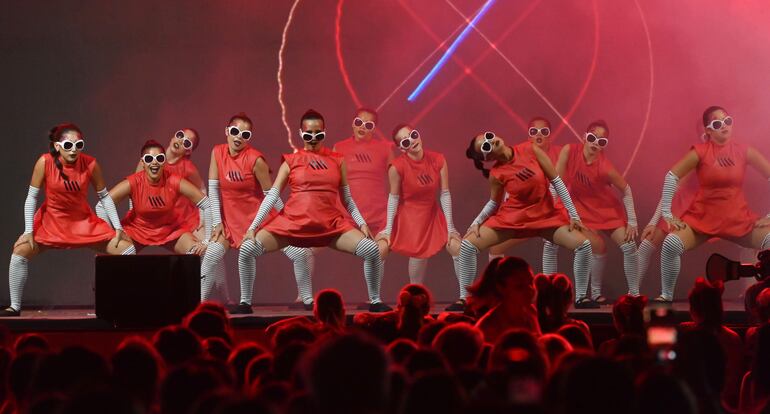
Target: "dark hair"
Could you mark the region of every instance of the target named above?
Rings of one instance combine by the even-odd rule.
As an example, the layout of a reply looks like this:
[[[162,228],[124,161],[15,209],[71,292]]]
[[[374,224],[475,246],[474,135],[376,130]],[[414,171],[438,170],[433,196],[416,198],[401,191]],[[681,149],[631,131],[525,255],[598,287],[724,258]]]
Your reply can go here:
[[[753,380],[760,390],[766,395],[770,390],[770,353],[762,351],[757,352],[751,367],[751,374]],[[770,348],[770,325],[765,324],[757,330],[756,339],[757,337],[757,348],[758,350]]]
[[[528,125],[532,125],[534,122],[539,121],[546,123],[547,127],[550,128],[551,128],[551,124],[549,120],[541,116],[535,116],[529,120]]]
[[[343,328],[345,324],[345,309],[343,300],[341,295],[337,290],[331,289],[324,289],[317,294],[315,299],[314,314],[320,323],[337,328]]]
[[[566,275],[557,273],[552,275],[539,274],[534,278],[534,283],[537,293],[536,302],[536,306],[538,313],[538,321],[543,332],[554,332],[561,326],[566,323],[568,311],[573,299],[572,288],[572,284]]]
[[[631,334],[645,335],[644,317],[643,312],[648,301],[646,296],[634,296],[626,294],[620,297],[614,305],[612,310],[615,327],[620,335]]]
[[[413,340],[417,339],[419,331],[424,324],[424,318],[430,313],[431,303],[431,297],[430,293],[424,286],[417,284],[409,284],[403,287],[399,295],[398,302],[399,317],[398,326],[400,335]]]
[[[228,125],[232,124],[232,122],[238,119],[248,123],[248,124],[252,126],[254,125],[252,121],[247,115],[245,112],[240,112],[236,114],[232,116],[231,116],[228,122]],[[196,134],[197,136],[197,131]]]
[[[377,123],[379,118],[378,112],[374,109],[367,107],[363,106],[365,107],[359,107],[356,111],[356,116],[361,113],[364,112],[369,113],[373,115],[373,122]]]
[[[411,125],[407,123],[398,123],[394,128],[391,133],[391,138],[394,142],[396,140],[396,136],[398,132],[399,131],[403,128],[407,127],[411,127]]]
[[[49,153],[53,158],[56,166],[60,173],[60,175],[64,180],[68,180],[68,176],[63,171],[63,166],[59,157],[59,153],[54,144],[59,141],[64,133],[74,131],[78,133],[82,137],[83,135],[78,126],[73,123],[65,122],[52,127],[49,132]]]
[[[502,284],[504,280],[514,277],[522,273],[531,273],[532,271],[528,263],[524,259],[517,257],[504,257],[493,259],[475,283],[467,289],[471,295],[469,299],[471,309],[477,309],[480,307],[487,306],[491,307],[497,304],[502,299],[498,290],[498,286]]]
[[[150,139],[145,142],[141,148],[140,155],[145,155],[146,151],[152,148],[159,148],[163,154],[164,152],[165,154],[165,148],[162,144],[155,140]]]
[[[475,142],[476,138],[475,136],[471,138],[468,148],[466,150],[466,157],[472,160],[476,169],[480,170],[485,178],[489,178],[490,170],[485,168],[483,164],[483,156],[476,151],[475,146]]]
[[[586,131],[589,131],[594,128],[599,127],[604,128],[606,131],[606,136],[604,137],[608,137],[610,135],[610,131],[608,125],[606,121],[599,119],[601,120],[596,120],[590,123],[586,129]]]
[[[484,343],[483,333],[477,328],[466,323],[459,323],[447,327],[438,333],[432,344],[432,348],[439,352],[451,368],[455,370],[472,367],[476,365],[481,355]]]
[[[703,112],[702,119],[703,125],[704,127],[708,125],[709,123],[709,119],[712,113],[719,110],[726,111],[723,107],[719,106],[710,106]]]
[[[324,128],[326,126],[324,117],[318,112],[313,109],[308,109],[302,116],[300,122],[300,128],[302,127],[302,123],[307,120],[319,120],[324,124]]]
[[[723,315],[723,310],[722,295],[724,288],[723,283],[719,281],[710,282],[703,278],[699,277],[696,281],[688,296],[691,315],[696,316],[701,320],[696,322],[705,328],[717,328],[722,325]]]

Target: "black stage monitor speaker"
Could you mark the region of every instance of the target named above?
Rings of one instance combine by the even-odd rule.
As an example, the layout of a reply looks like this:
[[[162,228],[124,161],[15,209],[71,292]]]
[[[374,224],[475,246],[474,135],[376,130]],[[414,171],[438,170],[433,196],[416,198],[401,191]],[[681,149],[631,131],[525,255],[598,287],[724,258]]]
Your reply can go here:
[[[196,255],[131,255],[121,256],[97,255],[95,262],[95,312],[97,317],[110,322],[119,327],[156,326],[179,323],[184,316],[195,309],[200,299],[200,258]]]

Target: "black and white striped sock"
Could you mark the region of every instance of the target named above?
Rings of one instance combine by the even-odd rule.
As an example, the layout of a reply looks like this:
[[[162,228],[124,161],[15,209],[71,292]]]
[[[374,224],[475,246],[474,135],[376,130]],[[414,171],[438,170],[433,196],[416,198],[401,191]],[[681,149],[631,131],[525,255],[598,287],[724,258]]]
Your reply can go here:
[[[300,300],[305,304],[309,304],[313,303],[312,279],[312,271],[314,267],[314,255],[312,249],[308,248],[303,248],[292,246],[288,246],[283,249],[283,253],[293,262],[294,273]]]
[[[681,256],[685,249],[681,238],[672,233],[667,235],[663,242],[661,249],[661,281],[662,285],[661,296],[665,299],[670,301],[673,300],[675,287],[681,267]]]
[[[637,254],[638,266],[638,284],[640,287],[644,279],[648,270],[651,259],[652,254],[657,250],[654,244],[645,238],[640,244],[638,250]]]
[[[355,251],[355,255],[364,259],[364,275],[367,287],[370,303],[375,304],[381,302],[380,294],[382,269],[382,261],[377,243],[372,240],[367,238],[363,238],[356,247]]]
[[[424,284],[424,279],[427,271],[427,267],[428,259],[424,259],[411,257],[410,256],[408,264],[408,271],[410,283],[415,284]]]
[[[210,299],[212,291],[217,279],[222,276],[217,275],[217,271],[221,271],[222,267],[218,264],[222,262],[226,252],[224,245],[218,242],[210,242],[207,246],[201,261],[201,302],[206,301]]]
[[[765,250],[769,248],[770,248],[770,233],[768,233],[764,238],[762,242],[760,248],[761,246],[760,250]]]
[[[606,254],[593,254],[592,261],[591,271],[590,275],[591,295],[591,299],[596,300],[600,295],[601,297],[603,276],[606,263]]]
[[[573,270],[575,281],[575,298],[577,303],[587,296],[588,283],[589,277],[589,272],[592,266],[592,258],[593,254],[591,244],[589,240],[585,240],[579,247],[574,250]]]
[[[459,288],[459,299],[466,299],[468,295],[467,288],[473,284],[477,274],[477,257],[479,250],[474,244],[467,240],[463,240],[460,246],[459,256],[457,262],[457,272]]]
[[[628,241],[620,246],[623,255],[624,271],[628,287],[628,292],[630,295],[637,296],[640,294],[639,287],[640,286],[638,268],[638,252],[636,244],[632,241]]]
[[[124,250],[121,254],[122,255],[136,255],[137,253],[137,251],[134,245],[132,244]]]
[[[542,272],[547,275],[554,274],[558,272],[557,268],[558,258],[558,251],[559,247],[555,244],[548,240],[544,240],[542,258]]]
[[[251,305],[253,292],[254,283],[256,275],[256,258],[264,254],[264,248],[259,240],[246,240],[240,247],[238,261],[241,296],[240,302]]]
[[[29,260],[23,256],[12,254],[10,259],[9,272],[10,303],[10,307],[17,311],[21,311],[21,306],[24,287],[28,277],[28,266]]]

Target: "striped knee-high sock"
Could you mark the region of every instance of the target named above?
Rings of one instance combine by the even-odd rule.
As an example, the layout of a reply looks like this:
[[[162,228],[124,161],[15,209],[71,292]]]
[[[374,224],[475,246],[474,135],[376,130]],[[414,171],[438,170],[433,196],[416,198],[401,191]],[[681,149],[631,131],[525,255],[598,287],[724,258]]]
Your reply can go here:
[[[370,239],[364,238],[356,245],[355,255],[364,259],[364,275],[367,287],[370,303],[375,304],[381,302],[380,294],[382,269],[382,261],[377,243]]]
[[[10,307],[17,311],[21,311],[21,305],[24,287],[28,277],[28,266],[29,260],[23,256],[12,254],[10,259],[9,272],[10,303]]]
[[[638,286],[642,286],[641,285],[644,279],[648,270],[651,259],[652,254],[657,250],[654,244],[645,238],[640,244],[638,248],[637,254],[638,272]]]
[[[425,276],[427,271],[427,267],[428,259],[423,259],[410,257],[408,264],[408,271],[410,283],[423,285]]]
[[[558,272],[557,268],[558,258],[558,245],[555,244],[548,240],[544,240],[542,258],[542,272],[545,274],[554,274]]]
[[[681,267],[681,256],[685,249],[681,238],[674,234],[668,234],[664,240],[661,249],[661,281],[662,285],[661,296],[665,299],[670,301],[673,300],[675,287]]]
[[[457,274],[459,286],[459,295],[460,299],[466,299],[468,295],[467,288],[473,284],[477,274],[477,257],[479,250],[474,244],[467,240],[463,240],[460,246],[459,256],[457,262]]]
[[[603,276],[604,270],[606,263],[606,254],[593,254],[591,270],[590,275],[591,295],[591,299],[595,299],[601,296]]]
[[[264,248],[259,240],[247,240],[240,246],[239,251],[238,263],[240,283],[241,295],[240,302],[251,305],[256,271],[256,257],[261,256],[264,252]]]
[[[454,272],[457,278],[459,273],[459,256],[452,256]]]
[[[283,249],[284,254],[293,262],[294,273],[300,300],[305,304],[309,304],[313,303],[312,279],[312,271],[314,267],[314,255],[311,248],[302,248],[293,246],[289,246]]]
[[[589,272],[592,266],[592,247],[589,240],[585,240],[579,247],[574,250],[573,270],[575,281],[575,296],[576,302],[578,302],[587,296],[588,283],[589,277]]]
[[[624,272],[626,277],[628,288],[628,292],[630,295],[637,296],[640,294],[639,289],[640,284],[639,280],[638,265],[638,251],[635,242],[630,241],[621,245],[620,247],[623,253]]]
[[[770,248],[770,233],[768,233],[764,238],[761,244],[761,250],[766,250],[766,249]]]
[[[222,269],[222,266],[218,266],[218,263],[223,261],[226,251],[224,245],[218,242],[212,242],[208,244],[201,261],[201,301],[206,301],[210,299],[213,288],[218,278],[217,271]]]
[[[121,255],[136,255],[137,253],[135,246],[132,244],[121,253]]]

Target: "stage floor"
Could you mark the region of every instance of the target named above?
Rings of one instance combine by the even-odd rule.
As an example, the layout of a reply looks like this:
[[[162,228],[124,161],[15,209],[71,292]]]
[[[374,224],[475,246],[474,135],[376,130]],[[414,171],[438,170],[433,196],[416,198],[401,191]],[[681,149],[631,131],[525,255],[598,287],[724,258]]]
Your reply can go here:
[[[7,326],[11,331],[18,332],[40,331],[111,330],[121,330],[111,323],[97,318],[93,308],[56,308],[52,309],[25,309],[20,317],[0,319],[0,324]],[[279,320],[296,316],[312,316],[312,312],[303,310],[289,305],[255,305],[253,315],[231,315],[231,324],[237,328],[263,328]],[[597,309],[573,309],[570,313],[572,317],[582,320],[589,324],[612,325],[611,307],[608,305]],[[725,302],[725,323],[732,325],[743,325],[749,323],[741,302]],[[681,321],[689,321],[688,302],[675,302],[673,306],[677,319]],[[347,304],[347,316],[367,311],[359,308],[358,304]],[[436,315],[442,312],[449,303],[436,303],[431,312]]]

